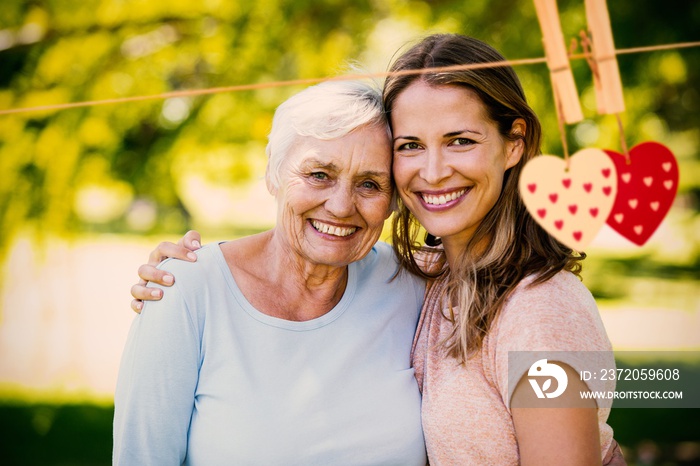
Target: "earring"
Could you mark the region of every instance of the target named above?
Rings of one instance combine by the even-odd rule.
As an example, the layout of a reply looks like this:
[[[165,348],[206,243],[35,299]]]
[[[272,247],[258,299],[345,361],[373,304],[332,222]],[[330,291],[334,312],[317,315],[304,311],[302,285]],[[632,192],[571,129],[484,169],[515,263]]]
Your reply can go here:
[[[426,233],[425,239],[425,243],[426,245],[431,247],[435,247],[441,244],[441,239],[429,233]]]

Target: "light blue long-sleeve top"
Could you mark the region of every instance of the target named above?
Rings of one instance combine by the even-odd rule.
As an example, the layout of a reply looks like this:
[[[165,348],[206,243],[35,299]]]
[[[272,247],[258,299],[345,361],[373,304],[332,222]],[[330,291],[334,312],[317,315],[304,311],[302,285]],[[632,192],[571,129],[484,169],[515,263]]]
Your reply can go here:
[[[420,397],[410,360],[410,351],[423,297],[425,283],[406,273],[391,281],[398,266],[390,246],[379,242],[363,260],[350,264],[347,287],[341,301],[328,313],[311,321],[295,322],[272,317],[255,310],[238,288],[218,244],[199,249],[197,263],[169,260],[160,265],[178,279],[159,302],[148,302],[132,324],[120,368],[115,398],[113,463],[117,465],[402,465],[425,465],[426,456],[420,416]]]

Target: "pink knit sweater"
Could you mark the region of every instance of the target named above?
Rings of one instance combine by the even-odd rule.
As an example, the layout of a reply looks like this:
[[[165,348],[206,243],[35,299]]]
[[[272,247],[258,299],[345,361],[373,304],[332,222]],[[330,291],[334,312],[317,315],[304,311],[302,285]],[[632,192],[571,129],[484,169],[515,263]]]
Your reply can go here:
[[[610,351],[611,347],[593,297],[577,277],[568,272],[560,272],[547,282],[529,287],[530,279],[523,280],[508,300],[484,341],[483,349],[464,365],[449,357],[440,342],[448,336],[452,324],[443,315],[444,304],[441,299],[446,280],[442,279],[429,284],[426,299],[414,342],[412,357],[422,395],[422,421],[429,459],[432,465],[519,465],[519,453],[510,408],[510,398],[515,385],[508,382],[508,351]],[[602,448],[601,455],[604,464],[625,464],[612,437],[612,429],[606,422],[610,409],[600,408],[598,412]],[[577,361],[563,361],[576,369]],[[519,374],[526,374],[528,367],[520,367]]]

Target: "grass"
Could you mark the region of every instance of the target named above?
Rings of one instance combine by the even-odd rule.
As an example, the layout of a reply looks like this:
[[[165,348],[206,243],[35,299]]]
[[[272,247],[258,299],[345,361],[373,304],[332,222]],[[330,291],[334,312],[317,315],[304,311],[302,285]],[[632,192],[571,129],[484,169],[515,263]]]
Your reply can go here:
[[[25,466],[42,465],[65,466],[106,466],[111,464],[112,432],[113,407],[88,404],[68,404],[64,405],[42,404],[16,404],[6,402],[0,405],[0,435],[3,440],[2,457],[2,464],[8,466]]]
[[[5,401],[0,407],[0,434],[3,439],[2,464],[8,466],[32,466],[36,465],[55,466],[106,466],[111,464],[113,407],[88,404],[68,404],[64,405],[12,403]],[[638,451],[655,451],[656,459],[650,465],[656,464],[665,466],[700,464],[700,454],[694,461],[689,454],[696,450],[700,451],[700,432],[697,428],[697,423],[700,418],[700,409],[613,409],[609,421],[615,432],[615,437],[625,450],[629,466],[635,465]],[[679,454],[691,458],[686,460],[679,459]]]

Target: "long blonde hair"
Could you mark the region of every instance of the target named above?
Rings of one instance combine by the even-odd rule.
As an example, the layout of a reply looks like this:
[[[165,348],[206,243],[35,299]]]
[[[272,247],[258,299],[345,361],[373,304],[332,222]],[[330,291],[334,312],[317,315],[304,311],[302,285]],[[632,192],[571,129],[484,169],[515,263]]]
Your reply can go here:
[[[501,136],[509,140],[522,139],[524,150],[520,162],[505,172],[502,191],[495,205],[484,218],[467,244],[455,270],[448,269],[443,252],[438,251],[438,267],[434,270],[426,270],[417,263],[416,252],[437,252],[419,243],[420,224],[401,201],[392,225],[393,246],[402,264],[407,270],[430,279],[442,278],[448,280],[443,299],[448,303],[446,317],[454,323],[453,329],[444,343],[450,355],[463,362],[480,349],[484,340],[508,296],[525,277],[534,275],[534,283],[544,282],[563,269],[579,275],[584,254],[579,255],[553,238],[536,223],[526,210],[518,191],[518,179],[525,163],[540,153],[541,126],[537,117],[527,103],[524,92],[517,76],[511,66],[494,67],[413,75],[392,75],[386,80],[383,93],[384,105],[390,120],[392,108],[399,94],[417,79],[432,85],[460,85],[475,91],[485,106],[489,117],[498,126]],[[422,68],[505,61],[504,57],[489,45],[474,38],[451,34],[438,34],[429,36],[400,56],[389,71],[417,70]],[[511,132],[515,119],[524,119],[527,128],[524,135]],[[456,313],[453,304],[460,310]]]

